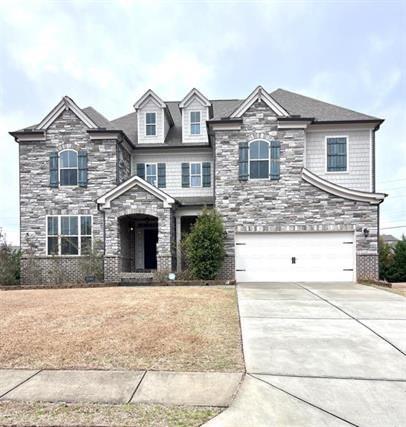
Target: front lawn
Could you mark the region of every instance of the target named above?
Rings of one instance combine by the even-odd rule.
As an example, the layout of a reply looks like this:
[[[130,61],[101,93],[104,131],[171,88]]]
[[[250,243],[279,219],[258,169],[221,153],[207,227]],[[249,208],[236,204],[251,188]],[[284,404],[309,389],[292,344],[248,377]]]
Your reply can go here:
[[[218,408],[190,407],[168,407],[157,405],[136,405],[132,404],[122,405],[90,404],[80,404],[19,402],[5,401],[0,403],[0,425],[66,426],[93,426],[98,425],[150,427],[195,427],[199,426],[222,411]]]
[[[183,287],[113,287],[109,288],[77,289],[22,290],[0,292],[0,368],[95,368],[118,369],[143,369],[189,371],[243,371],[244,367],[242,355],[235,288]]]

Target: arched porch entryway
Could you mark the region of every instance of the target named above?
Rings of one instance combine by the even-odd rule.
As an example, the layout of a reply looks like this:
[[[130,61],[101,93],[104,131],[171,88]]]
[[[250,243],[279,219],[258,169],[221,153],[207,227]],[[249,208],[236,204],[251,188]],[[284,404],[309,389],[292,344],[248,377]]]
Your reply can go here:
[[[123,273],[132,272],[152,272],[157,270],[157,254],[158,232],[158,217],[146,214],[130,214],[118,217],[120,238],[121,270]]]

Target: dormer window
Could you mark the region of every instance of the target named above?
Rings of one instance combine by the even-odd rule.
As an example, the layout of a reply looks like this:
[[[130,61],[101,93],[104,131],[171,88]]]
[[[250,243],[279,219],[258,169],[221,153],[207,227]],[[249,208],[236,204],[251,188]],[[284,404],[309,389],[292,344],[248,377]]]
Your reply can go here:
[[[146,135],[149,136],[156,136],[156,113],[154,112],[147,112],[146,115]]]
[[[201,115],[200,111],[193,111],[191,112],[190,113],[191,133],[193,135],[200,135],[201,131]]]

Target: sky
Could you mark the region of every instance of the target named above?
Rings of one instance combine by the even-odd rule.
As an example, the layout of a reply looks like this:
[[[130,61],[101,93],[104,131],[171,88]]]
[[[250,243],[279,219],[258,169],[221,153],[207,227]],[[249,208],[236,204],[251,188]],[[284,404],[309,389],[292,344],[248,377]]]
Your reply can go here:
[[[110,120],[133,111],[132,105],[149,87],[165,100],[180,100],[193,87],[198,87],[209,99],[244,98],[259,84],[270,91],[282,88],[386,119],[377,135],[377,190],[386,192],[390,195],[381,208],[381,227],[383,232],[399,236],[406,231],[406,92],[405,88],[406,44],[406,1],[396,1],[199,1],[16,1],[0,1],[0,226],[6,231],[8,242],[18,244],[18,146],[7,132],[38,123],[67,94],[81,107],[92,105]]]

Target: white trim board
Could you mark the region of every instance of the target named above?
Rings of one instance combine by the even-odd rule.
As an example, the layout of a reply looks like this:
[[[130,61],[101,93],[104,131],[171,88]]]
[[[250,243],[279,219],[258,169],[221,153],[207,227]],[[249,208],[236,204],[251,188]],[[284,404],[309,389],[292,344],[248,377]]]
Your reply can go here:
[[[262,86],[258,86],[235,111],[231,114],[230,118],[236,118],[240,117],[258,100],[262,101],[266,104],[280,117],[289,117],[289,113],[268,94]]]
[[[157,106],[163,109],[166,108],[166,104],[164,102],[155,92],[150,89],[133,105],[133,106],[135,110],[137,110],[141,108],[143,104],[147,101],[148,98],[153,98],[151,99],[155,102]]]
[[[71,110],[88,128],[93,129],[99,128],[78,106],[77,106],[72,99],[65,95],[62,99],[40,123],[37,127],[37,129],[43,129],[45,130],[49,128],[51,124],[55,121],[64,110]]]
[[[373,193],[350,189],[338,185],[326,180],[311,172],[307,169],[303,168],[302,172],[302,176],[303,180],[328,193],[347,199],[364,202],[367,202],[373,205],[379,205],[385,198],[388,195],[384,193]]]
[[[192,88],[182,100],[179,104],[179,109],[186,108],[190,103],[194,96],[195,97],[199,99],[203,106],[209,107],[211,104],[209,100],[197,89],[196,88]]]
[[[91,237],[91,250],[93,251],[94,247],[93,218],[93,214],[69,214],[55,215],[49,214],[45,216],[46,244],[45,243],[46,251],[46,257],[81,257],[87,255],[82,255],[81,240],[82,237]],[[78,254],[62,254],[61,243],[62,237],[66,237],[69,235],[62,235],[61,230],[61,217],[78,217],[78,234],[71,237],[78,237]],[[58,235],[48,235],[48,217],[54,217],[58,218]],[[90,217],[91,221],[91,235],[82,235],[81,230],[81,217]],[[58,254],[48,254],[48,238],[53,237],[58,239]]]
[[[164,207],[169,208],[175,203],[175,199],[174,199],[166,193],[160,189],[150,184],[146,181],[139,177],[135,175],[129,179],[108,192],[104,195],[97,199],[97,203],[100,205],[101,209],[107,209],[111,207],[111,201],[115,199],[123,194],[135,186],[139,185],[138,186],[163,201]]]

